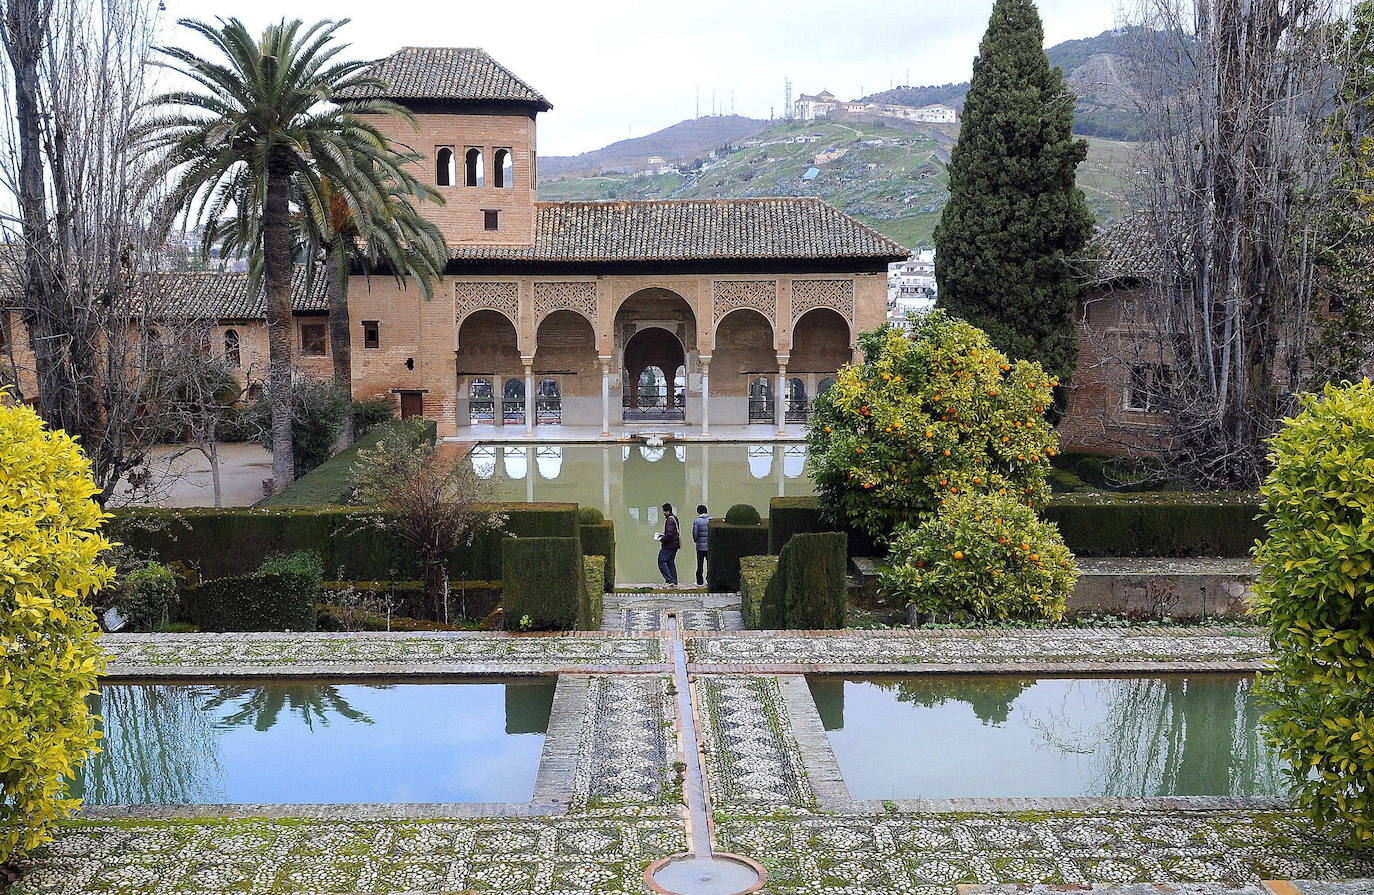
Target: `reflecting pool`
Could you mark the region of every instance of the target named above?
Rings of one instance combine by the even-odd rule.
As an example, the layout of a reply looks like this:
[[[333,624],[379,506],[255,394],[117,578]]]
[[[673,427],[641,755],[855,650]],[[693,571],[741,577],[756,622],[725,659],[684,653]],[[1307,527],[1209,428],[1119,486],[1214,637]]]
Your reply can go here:
[[[683,549],[678,558],[679,581],[689,584],[695,571],[695,555],[688,535],[697,504],[706,504],[714,516],[721,517],[732,504],[748,503],[767,515],[769,500],[775,496],[800,496],[815,493],[805,470],[806,450],[803,445],[717,443],[669,445],[656,448],[644,445],[600,444],[479,445],[469,455],[477,475],[494,481],[499,499],[518,501],[562,501],[600,508],[616,525],[616,580],[623,583],[649,583],[661,580],[657,570],[657,544],[652,535],[663,528],[660,507],[665,501],[674,505],[684,528]]]
[[[1159,796],[1264,796],[1284,794],[1281,763],[1263,740],[1260,722],[1263,713],[1252,693],[1253,676],[1209,675],[1090,678],[1042,678],[1015,676],[945,676],[840,678],[810,677],[808,683],[851,796],[862,799],[990,797]]]
[[[115,683],[103,685],[92,706],[103,718],[102,750],[79,773],[72,792],[93,805],[294,803],[519,802],[531,799],[554,695],[553,678],[504,683],[353,683],[257,681],[226,683]]]

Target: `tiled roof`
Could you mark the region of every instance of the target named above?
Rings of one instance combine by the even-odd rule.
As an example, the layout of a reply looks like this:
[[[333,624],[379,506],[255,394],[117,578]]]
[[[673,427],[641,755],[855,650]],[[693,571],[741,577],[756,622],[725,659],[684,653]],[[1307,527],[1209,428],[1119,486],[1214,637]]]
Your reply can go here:
[[[493,101],[532,104],[545,111],[552,106],[538,91],[521,80],[480,48],[405,47],[371,65],[367,73],[386,84],[385,89],[357,89],[340,92],[340,98],[382,97],[399,100],[407,99]]]
[[[530,261],[679,261],[686,260],[863,258],[901,260],[909,254],[906,248],[815,197],[708,200],[537,202],[534,240],[530,246],[452,246],[450,255],[456,260],[492,259]]]
[[[145,283],[151,298],[166,314],[194,319],[217,319],[234,318],[259,319],[265,317],[265,296],[261,289],[250,290],[248,273],[204,272],[166,272],[146,275]],[[317,274],[308,292],[304,267],[297,266],[293,274],[292,295],[293,310],[300,312],[325,312],[328,306],[324,294],[324,275]]]
[[[1090,284],[1100,286],[1124,282],[1145,282],[1157,279],[1163,269],[1164,256],[1155,235],[1145,223],[1138,219],[1127,218],[1111,224],[1097,233],[1084,251],[1084,275]]]

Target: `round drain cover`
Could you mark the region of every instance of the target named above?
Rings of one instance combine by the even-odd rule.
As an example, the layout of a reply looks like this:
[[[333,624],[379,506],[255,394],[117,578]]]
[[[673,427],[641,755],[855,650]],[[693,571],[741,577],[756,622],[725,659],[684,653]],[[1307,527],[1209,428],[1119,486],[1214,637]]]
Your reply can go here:
[[[713,857],[699,857],[685,854],[672,856],[655,862],[648,867],[645,873],[646,882],[657,891],[671,895],[745,895],[762,888],[766,875],[762,867],[749,859],[717,852]]]

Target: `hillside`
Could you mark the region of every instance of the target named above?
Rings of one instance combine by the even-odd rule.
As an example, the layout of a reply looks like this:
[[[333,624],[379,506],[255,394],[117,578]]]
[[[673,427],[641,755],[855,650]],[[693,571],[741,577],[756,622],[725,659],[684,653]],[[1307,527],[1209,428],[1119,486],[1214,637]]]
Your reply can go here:
[[[740,116],[708,116],[684,121],[648,135],[624,140],[574,156],[541,156],[539,160],[540,181],[621,169],[632,172],[644,170],[650,157],[659,157],[671,161],[689,159],[706,153],[715,148],[751,137],[768,127],[771,122]]]
[[[1063,69],[1069,86],[1077,96],[1075,126],[1076,133],[1116,140],[1137,140],[1141,138],[1141,125],[1132,104],[1133,87],[1129,71],[1128,57],[1133,44],[1148,38],[1149,33],[1136,28],[1119,31],[1108,31],[1093,37],[1063,42],[1046,49],[1050,63]],[[918,107],[938,103],[950,105],[961,111],[969,84],[965,83],[920,87],[901,87],[863,97],[867,101],[908,105]]]
[[[548,200],[594,199],[719,198],[816,195],[910,248],[929,243],[947,197],[946,161],[958,131],[954,125],[895,126],[878,123],[820,120],[777,122],[711,159],[701,156],[681,167],[682,172],[650,176],[610,173],[558,179],[539,184],[539,197]],[[1100,223],[1119,217],[1123,197],[1123,174],[1128,170],[1130,145],[1092,138],[1088,161],[1080,168],[1079,180]],[[812,166],[818,172],[810,182],[802,178]]]

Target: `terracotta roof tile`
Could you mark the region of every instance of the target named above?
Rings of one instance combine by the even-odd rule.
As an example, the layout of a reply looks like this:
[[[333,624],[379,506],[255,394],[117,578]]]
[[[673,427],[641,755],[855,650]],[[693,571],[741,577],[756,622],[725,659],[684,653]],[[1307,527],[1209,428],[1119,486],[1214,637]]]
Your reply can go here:
[[[368,74],[386,83],[385,89],[357,89],[340,93],[340,98],[382,97],[396,100],[417,99],[513,102],[531,104],[543,110],[551,109],[551,105],[538,91],[517,77],[480,48],[405,47],[371,65]]]
[[[167,314],[195,319],[224,319],[229,318],[262,319],[265,315],[265,296],[261,289],[250,290],[248,274],[221,272],[168,272],[147,275],[144,282],[151,296]],[[304,268],[297,266],[293,276],[293,310],[299,312],[325,312],[328,306],[324,294],[324,276],[317,274],[308,292]]]
[[[900,260],[908,255],[907,249],[819,199],[806,197],[708,200],[537,202],[534,240],[530,246],[451,246],[451,255],[455,260],[482,259],[537,261],[659,261],[685,260],[866,258]]]

